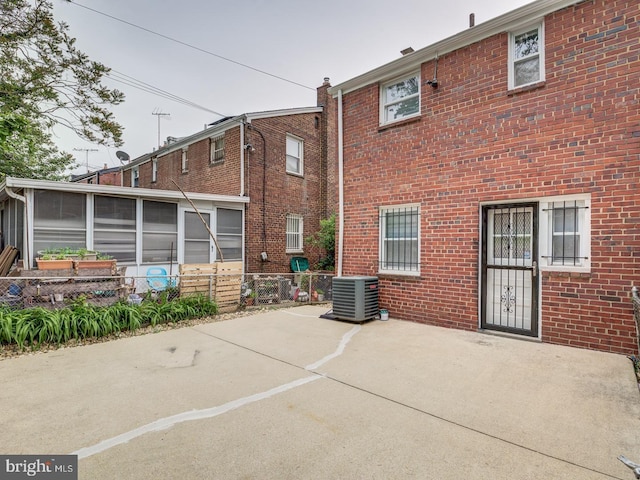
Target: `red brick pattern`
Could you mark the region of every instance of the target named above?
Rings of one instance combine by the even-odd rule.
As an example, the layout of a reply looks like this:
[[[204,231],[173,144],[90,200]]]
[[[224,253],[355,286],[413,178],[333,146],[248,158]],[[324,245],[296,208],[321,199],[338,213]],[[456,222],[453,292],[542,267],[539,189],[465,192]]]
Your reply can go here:
[[[378,249],[378,206],[412,203],[421,206],[421,276],[417,278],[384,275],[380,277],[380,302],[396,318],[470,330],[478,329],[478,262],[480,245],[479,202],[501,202],[546,196],[590,193],[591,197],[591,273],[578,275],[545,272],[542,276],[542,341],[621,353],[636,352],[635,329],[630,298],[631,285],[640,283],[640,18],[637,0],[592,0],[556,12],[545,17],[546,78],[542,83],[515,91],[507,91],[508,33],[502,33],[438,58],[438,89],[433,89],[425,83],[434,77],[434,61],[421,65],[421,117],[395,126],[379,128],[379,86],[371,85],[344,95],[345,223],[344,275],[377,275]]]
[[[325,112],[313,112],[254,119],[249,126],[240,124],[225,131],[225,153],[223,162],[210,163],[210,140],[206,138],[188,145],[188,172],[182,172],[182,148],[158,158],[157,182],[152,182],[152,161],[139,165],[139,187],[168,190],[177,190],[174,181],[185,191],[236,196],[241,195],[241,128],[244,128],[244,143],[252,145],[254,149],[245,158],[245,194],[251,199],[245,210],[245,267],[247,272],[282,273],[290,272],[290,257],[302,255],[308,257],[312,265],[322,254],[305,245],[303,253],[286,254],[286,214],[298,214],[304,216],[304,236],[309,236],[319,229],[320,221],[334,211],[334,204],[327,206],[327,197],[334,203],[336,195],[336,141],[326,142],[327,131],[335,138],[335,121],[329,121]],[[288,133],[304,140],[304,176],[286,174],[286,137]],[[318,91],[318,103],[335,117],[335,105],[328,95],[327,81]],[[124,177],[125,185],[130,185],[131,171],[127,170]],[[262,262],[260,252],[267,252],[268,262]]]

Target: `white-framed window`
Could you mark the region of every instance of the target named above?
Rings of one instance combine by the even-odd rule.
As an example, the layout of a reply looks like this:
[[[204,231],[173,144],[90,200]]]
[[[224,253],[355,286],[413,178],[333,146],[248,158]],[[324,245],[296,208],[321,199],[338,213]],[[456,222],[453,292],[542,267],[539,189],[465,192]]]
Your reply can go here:
[[[241,210],[218,208],[216,212],[216,231],[218,244],[225,260],[242,260],[243,230],[243,211]]]
[[[286,253],[303,253],[303,215],[288,214],[286,218]]]
[[[545,270],[586,272],[590,270],[591,259],[590,222],[590,200],[587,196],[580,197],[564,197],[556,198],[541,203],[540,240],[541,269]]]
[[[153,158],[152,161],[152,177],[151,181],[153,182],[157,182],[158,176],[158,160],[157,158]]]
[[[509,89],[517,88],[537,83],[543,81],[545,77],[544,62],[544,24],[540,23],[524,29],[509,33]]]
[[[188,172],[188,151],[186,148],[182,150],[181,155],[181,169],[182,173],[184,173]]]
[[[210,139],[210,164],[217,163],[224,161],[225,151],[225,146],[224,135],[216,137]]]
[[[87,198],[86,194],[48,190],[34,190],[33,197],[33,238],[34,252],[48,248],[62,247],[81,248],[87,248]]]
[[[287,134],[286,141],[286,172],[298,175],[303,175],[303,140]]]
[[[409,75],[395,79],[381,85],[380,92],[380,124],[382,125],[419,115],[420,113],[420,74],[416,72]]]
[[[131,186],[134,187],[139,187],[139,169],[138,167],[134,167],[131,171]]]
[[[121,262],[136,262],[136,200],[132,198],[125,198],[96,195],[94,199],[94,207],[93,224],[94,234],[93,246],[95,250],[112,256]]]
[[[143,200],[142,249],[142,259],[143,263],[164,263],[176,260],[177,230],[177,204],[153,201],[149,200]]]
[[[379,273],[386,273],[408,275],[419,275],[420,271],[420,213],[418,205],[401,205],[397,206],[379,207],[379,227],[380,231],[379,246]]]

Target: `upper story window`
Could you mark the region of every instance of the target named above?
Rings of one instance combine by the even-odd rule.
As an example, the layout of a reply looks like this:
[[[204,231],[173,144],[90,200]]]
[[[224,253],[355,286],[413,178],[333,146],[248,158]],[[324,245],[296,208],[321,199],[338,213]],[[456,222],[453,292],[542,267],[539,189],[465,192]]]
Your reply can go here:
[[[182,150],[181,155],[181,169],[182,173],[184,173],[188,172],[188,157],[187,150],[186,148]]]
[[[536,83],[544,80],[544,33],[543,24],[541,23],[517,32],[512,32],[509,36],[509,88],[512,89]]]
[[[152,177],[151,181],[153,182],[157,182],[158,176],[158,160],[157,158],[153,158],[152,161]]]
[[[138,167],[136,167],[131,170],[131,186],[134,187],[139,187],[139,171]]]
[[[303,175],[303,140],[288,135],[286,139],[286,172],[299,175]]]
[[[420,245],[419,234],[420,222],[419,207],[415,204],[405,206],[381,207],[379,211],[380,218],[379,261],[379,272],[406,275],[420,275]]]
[[[552,270],[585,272],[590,270],[590,203],[588,197],[576,198],[557,199],[541,205],[542,216],[540,241],[541,257],[543,261],[541,266],[545,269]]]
[[[418,115],[420,114],[420,77],[419,73],[414,73],[408,76],[402,77],[381,85],[380,96],[380,124],[382,125]]]
[[[222,162],[224,159],[225,148],[224,135],[210,139],[210,164]]]

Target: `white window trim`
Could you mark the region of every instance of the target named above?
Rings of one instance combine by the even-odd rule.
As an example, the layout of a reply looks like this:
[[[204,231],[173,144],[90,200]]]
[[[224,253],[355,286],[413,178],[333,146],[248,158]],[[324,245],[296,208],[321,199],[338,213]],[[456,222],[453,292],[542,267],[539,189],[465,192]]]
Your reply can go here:
[[[181,154],[181,167],[182,173],[184,173],[188,172],[188,148],[183,148]]]
[[[420,71],[415,71],[392,79],[381,84],[379,92],[379,120],[380,126],[387,125],[413,118],[421,115],[421,94],[422,90],[421,85],[421,78]],[[387,120],[386,115],[386,109],[387,105],[384,100],[385,98],[385,90],[387,86],[397,83],[402,80],[408,79],[413,77],[417,77],[418,87],[418,92],[413,96],[417,96],[418,100],[418,110],[416,113],[402,117],[402,118]],[[409,97],[402,97],[405,98],[411,98],[412,96]]]
[[[303,176],[304,174],[304,142],[301,138],[287,133],[285,143],[285,168],[287,173],[294,175]],[[289,139],[294,141],[298,143],[300,148],[299,151],[300,157],[298,158],[299,162],[299,171],[295,171],[289,170],[287,166],[286,157],[289,156],[286,145],[286,140],[290,140]]]
[[[519,29],[509,33],[508,48],[508,89],[511,90],[525,87],[545,81],[545,36],[544,34],[545,28],[544,19],[538,22],[529,24],[525,27]],[[522,85],[515,85],[515,71],[514,67],[515,63],[514,55],[515,37],[519,35],[527,32],[535,28],[538,28],[539,42],[539,50],[538,54],[539,60],[539,79]]]
[[[304,239],[304,216],[297,214],[286,214],[286,225],[285,229],[286,241],[286,253],[303,253]],[[299,248],[290,248],[288,243],[288,239],[290,234],[296,234],[298,237]],[[299,232],[289,232],[289,219],[298,219]]]
[[[139,167],[135,167],[131,169],[131,186],[134,187],[139,187]]]
[[[214,164],[223,163],[225,156],[225,147],[226,149],[225,140],[225,134],[214,137],[210,137],[210,164]],[[222,149],[216,149],[216,143],[220,140],[222,140]],[[218,158],[215,157],[218,152],[222,152],[221,156]]]
[[[378,273],[400,276],[410,276],[412,277],[421,275],[421,226],[422,228],[420,204],[403,204],[399,205],[388,205],[379,207],[378,216],[382,220],[384,212],[388,210],[407,209],[417,209],[418,221],[418,233],[417,237],[418,249],[418,261],[417,270],[409,270],[387,269],[382,268],[384,247],[383,230],[384,226],[381,220],[378,229],[378,235],[379,239],[378,252]]]
[[[573,195],[569,196],[546,198],[540,201],[539,206],[540,210],[539,215],[539,251],[540,261],[539,265],[541,271],[587,273],[591,272],[591,203],[589,195]],[[553,264],[551,259],[552,249],[552,238],[553,234],[552,227],[552,218],[549,209],[553,203],[566,202],[574,202],[578,202],[582,208],[578,209],[579,219],[580,247],[579,256],[581,260],[580,265],[566,265]]]
[[[157,182],[158,178],[158,160],[157,158],[153,158],[152,161],[152,177],[151,181],[153,182]]]

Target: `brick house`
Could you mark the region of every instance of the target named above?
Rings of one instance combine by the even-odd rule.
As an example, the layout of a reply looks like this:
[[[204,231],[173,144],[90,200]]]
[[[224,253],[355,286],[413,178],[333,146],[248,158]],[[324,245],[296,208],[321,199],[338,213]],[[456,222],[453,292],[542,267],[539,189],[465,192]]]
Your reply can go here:
[[[235,232],[244,235],[244,251],[237,253],[244,259],[246,272],[286,273],[291,271],[290,262],[293,256],[307,256],[312,264],[321,254],[309,250],[303,239],[319,229],[320,221],[335,211],[336,199],[335,122],[327,122],[335,103],[327,93],[330,86],[328,77],[317,90],[317,106],[250,113],[224,118],[208,126],[202,131],[181,139],[172,138],[161,148],[133,160],[123,168],[123,185],[152,189],[177,190],[176,184],[185,191],[232,196],[249,197],[244,220],[244,232]],[[206,230],[198,229],[201,240],[209,246],[185,259],[185,263],[206,263],[217,260],[216,249],[209,244]],[[187,211],[185,221],[197,226],[196,212]],[[205,212],[208,221],[214,221],[214,212]]]
[[[70,179],[71,182],[80,183],[102,185],[122,186],[121,175],[122,171],[121,167],[113,167],[109,168],[106,163],[102,169],[83,174],[76,175],[72,175]]]
[[[381,307],[389,309],[392,317],[447,327],[517,334],[547,342],[627,354],[638,351],[630,295],[632,285],[640,282],[640,18],[637,0],[538,0],[330,88],[341,120],[339,158],[342,175],[337,268],[338,275],[378,275]]]

